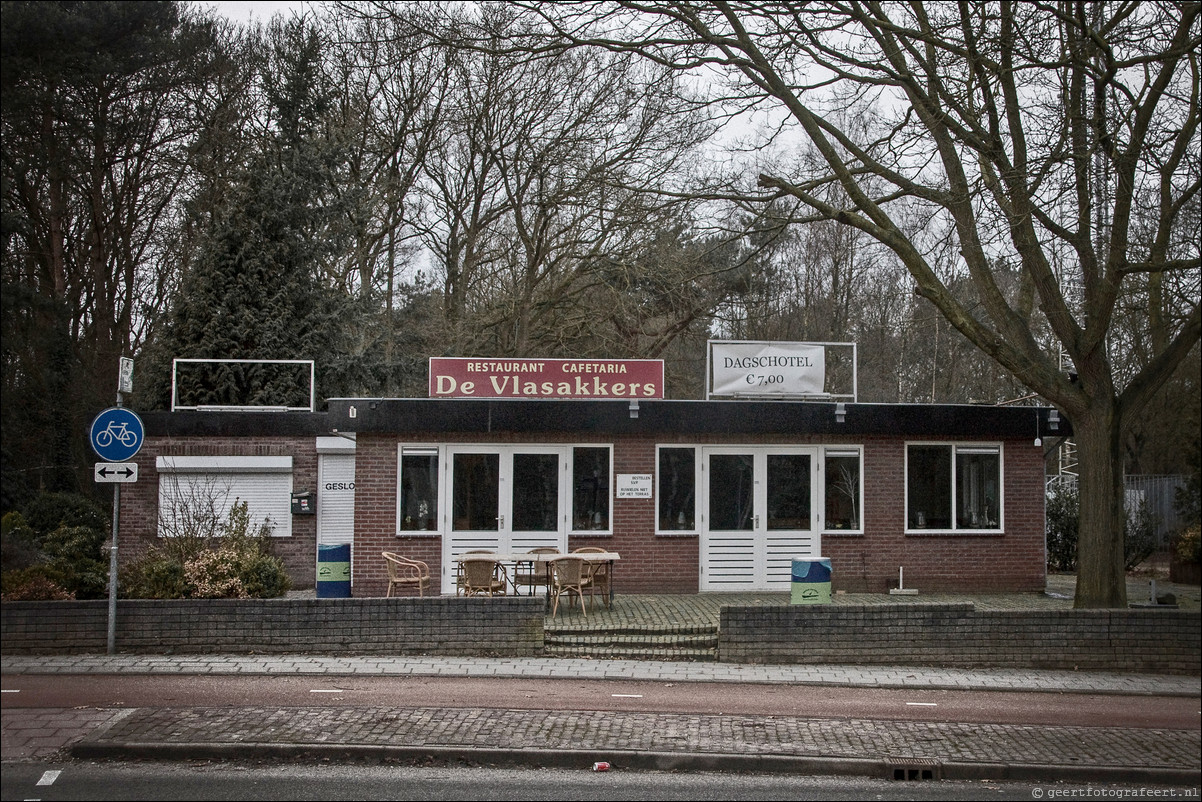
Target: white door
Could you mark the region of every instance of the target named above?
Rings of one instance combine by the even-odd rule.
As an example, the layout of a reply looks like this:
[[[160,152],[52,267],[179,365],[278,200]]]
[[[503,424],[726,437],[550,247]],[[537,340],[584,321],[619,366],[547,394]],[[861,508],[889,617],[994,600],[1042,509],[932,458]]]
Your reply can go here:
[[[560,447],[528,446],[448,446],[445,470],[443,509],[448,511],[448,521],[443,543],[443,589],[454,593],[454,559],[468,550],[487,550],[502,553],[521,553],[537,547],[555,547],[565,552],[567,544],[568,488],[567,449]]]
[[[703,496],[701,523],[701,568],[700,589],[706,591],[789,590],[793,558],[820,556],[819,465],[815,448],[765,447],[716,447],[703,450]]]

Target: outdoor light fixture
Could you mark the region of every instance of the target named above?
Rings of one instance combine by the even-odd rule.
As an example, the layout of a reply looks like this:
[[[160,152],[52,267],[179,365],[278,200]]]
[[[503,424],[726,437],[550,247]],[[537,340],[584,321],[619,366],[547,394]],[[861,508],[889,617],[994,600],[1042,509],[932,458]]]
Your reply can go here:
[[[1058,431],[1060,420],[1058,409],[1054,408],[1050,410],[1048,418],[1048,427],[1050,431]]]
[[[845,423],[846,409],[845,403],[840,402],[836,404],[835,415],[836,423]]]
[[[1034,441],[1034,447],[1042,447],[1042,440],[1040,434],[1040,419],[1038,413],[1037,413],[1035,421],[1036,425],[1036,435]]]
[[[629,417],[632,419],[637,419],[639,416],[639,404],[638,400],[631,400],[629,406]]]

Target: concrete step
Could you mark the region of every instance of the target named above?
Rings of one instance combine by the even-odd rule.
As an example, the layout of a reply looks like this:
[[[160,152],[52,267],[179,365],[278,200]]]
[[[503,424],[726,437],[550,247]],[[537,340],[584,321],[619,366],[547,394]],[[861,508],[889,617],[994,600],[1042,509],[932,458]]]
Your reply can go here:
[[[690,661],[715,661],[717,656],[718,631],[713,626],[605,627],[589,627],[576,623],[572,625],[547,626],[544,637],[544,655],[550,657]]]
[[[544,657],[608,659],[691,662],[714,662],[717,658],[716,649],[675,647],[647,648],[628,646],[610,646],[586,647],[577,645],[567,646],[547,644],[543,653]]]
[[[646,632],[625,634],[601,632],[589,632],[545,633],[544,642],[548,646],[592,648],[612,647],[617,648],[691,648],[712,649],[717,647],[718,637],[716,632],[711,631],[706,633],[663,635]]]

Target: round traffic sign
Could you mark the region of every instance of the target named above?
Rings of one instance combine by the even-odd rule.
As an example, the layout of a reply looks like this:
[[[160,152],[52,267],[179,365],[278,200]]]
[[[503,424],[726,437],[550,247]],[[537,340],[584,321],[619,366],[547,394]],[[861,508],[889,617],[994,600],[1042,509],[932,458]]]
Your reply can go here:
[[[122,462],[131,458],[140,450],[144,435],[144,427],[139,417],[131,410],[120,407],[115,407],[104,410],[93,421],[90,431],[90,439],[93,450],[100,458],[110,462]]]

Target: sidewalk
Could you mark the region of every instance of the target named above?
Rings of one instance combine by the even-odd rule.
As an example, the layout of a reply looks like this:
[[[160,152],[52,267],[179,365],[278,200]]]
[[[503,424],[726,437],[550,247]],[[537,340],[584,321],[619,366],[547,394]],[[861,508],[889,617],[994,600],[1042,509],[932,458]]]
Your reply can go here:
[[[2,712],[3,760],[48,760],[68,754],[77,758],[255,759],[259,758],[440,760],[588,769],[595,761],[609,761],[615,769],[766,771],[918,778],[1157,783],[1197,787],[1202,771],[1202,739],[1198,730],[1031,726],[765,716],[428,708],[202,708],[39,710],[4,708]],[[1059,693],[1144,694],[1202,698],[1202,681],[1197,677],[1044,671],[931,669],[914,667],[770,666],[612,660],[203,655],[175,657],[143,655],[0,657],[3,674],[293,674],[343,676],[463,676],[814,684],[877,688],[1019,690]]]

